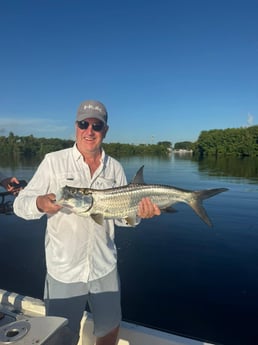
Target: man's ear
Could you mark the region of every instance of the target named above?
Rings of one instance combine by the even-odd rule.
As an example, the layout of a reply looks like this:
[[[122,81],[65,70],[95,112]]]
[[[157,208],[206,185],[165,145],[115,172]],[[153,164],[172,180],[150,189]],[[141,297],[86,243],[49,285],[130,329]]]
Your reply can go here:
[[[109,127],[107,124],[104,129],[103,136],[103,140],[105,138],[108,131]]]

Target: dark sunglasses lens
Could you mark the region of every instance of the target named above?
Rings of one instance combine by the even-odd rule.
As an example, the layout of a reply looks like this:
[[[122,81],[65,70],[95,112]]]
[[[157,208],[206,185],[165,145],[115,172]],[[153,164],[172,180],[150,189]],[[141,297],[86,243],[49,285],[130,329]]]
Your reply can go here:
[[[78,127],[83,130],[88,128],[89,124],[88,122],[84,121],[77,121]]]
[[[98,132],[102,131],[102,130],[104,126],[104,124],[105,123],[102,122],[93,124],[92,125],[93,130]]]
[[[93,130],[97,132],[103,131],[102,130],[104,127],[104,123],[102,122],[98,123],[94,123],[91,125]],[[90,125],[89,122],[85,121],[77,121],[78,127],[82,130],[86,130],[89,126]]]

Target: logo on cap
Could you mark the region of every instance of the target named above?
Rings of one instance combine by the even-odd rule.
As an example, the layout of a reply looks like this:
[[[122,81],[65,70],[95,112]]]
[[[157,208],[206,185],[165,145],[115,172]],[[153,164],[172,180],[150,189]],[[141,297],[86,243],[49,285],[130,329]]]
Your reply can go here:
[[[102,111],[101,107],[97,106],[93,106],[92,104],[87,104],[89,105],[84,105],[83,109],[85,110],[88,109],[96,110],[101,113],[103,110]]]

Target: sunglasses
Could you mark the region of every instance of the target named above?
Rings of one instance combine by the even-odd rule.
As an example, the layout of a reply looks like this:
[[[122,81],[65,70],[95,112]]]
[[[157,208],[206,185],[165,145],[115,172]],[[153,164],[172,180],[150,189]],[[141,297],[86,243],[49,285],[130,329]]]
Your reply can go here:
[[[91,124],[91,126],[93,130],[93,131],[97,132],[101,132],[103,129],[105,125],[103,122],[94,123],[90,124],[89,122],[83,120],[81,121],[77,121],[77,123],[78,127],[82,130],[86,130]]]

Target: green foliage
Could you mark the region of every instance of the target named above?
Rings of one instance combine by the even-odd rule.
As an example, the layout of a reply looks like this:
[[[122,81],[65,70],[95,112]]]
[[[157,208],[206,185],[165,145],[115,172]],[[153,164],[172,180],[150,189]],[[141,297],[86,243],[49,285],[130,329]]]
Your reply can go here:
[[[188,141],[183,141],[185,142],[181,142],[175,143],[174,148],[176,150],[181,150],[179,149],[186,150],[192,150],[193,148],[193,143]]]
[[[167,149],[169,150],[172,149],[172,143],[168,141],[161,141],[163,142],[158,142],[157,145],[162,146]]]
[[[15,159],[24,157],[29,158],[43,158],[46,153],[56,151],[70,147],[74,144],[74,141],[55,138],[35,138],[33,135],[21,137],[17,136],[10,132],[8,137],[0,136],[0,157],[8,157]],[[147,154],[164,155],[168,154],[168,149],[173,145],[169,142],[159,142],[161,143],[148,145],[143,144],[137,145],[114,143],[104,143],[103,146],[106,152],[114,157],[118,157],[126,155],[145,155]]]
[[[253,127],[239,128],[232,128],[221,130],[216,129],[208,131],[203,131],[201,132],[197,141],[194,145],[194,154],[201,156],[206,156],[211,155],[215,156],[222,155],[226,156],[227,155],[243,157],[246,156],[258,156],[258,126],[251,126]]]
[[[46,153],[70,147],[74,144],[72,140],[67,140],[55,138],[48,139],[44,138],[36,138],[32,135],[23,137],[15,136],[11,131],[8,137],[0,136],[0,156],[2,157],[7,156],[11,158],[17,158],[24,157],[29,158],[38,157],[42,158]]]
[[[172,147],[170,142],[170,146],[169,146],[167,141],[167,144],[157,143],[159,144],[143,144],[135,145],[131,144],[111,143],[103,143],[103,147],[106,153],[107,153],[112,156],[117,157],[125,156],[138,155],[167,155],[168,153],[168,147]]]

